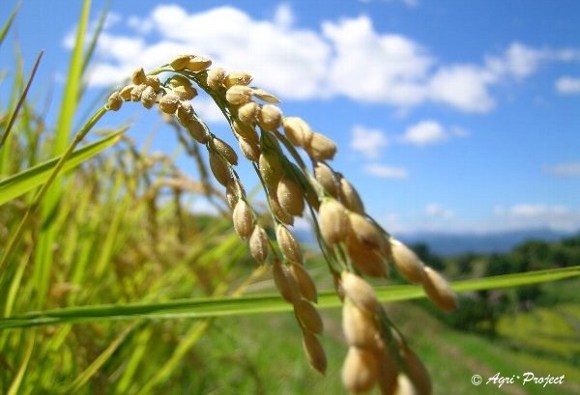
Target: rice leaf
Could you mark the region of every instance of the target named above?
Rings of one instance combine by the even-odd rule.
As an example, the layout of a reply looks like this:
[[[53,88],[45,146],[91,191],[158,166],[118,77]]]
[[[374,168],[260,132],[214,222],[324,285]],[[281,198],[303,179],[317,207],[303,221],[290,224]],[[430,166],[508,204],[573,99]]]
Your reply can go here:
[[[9,201],[30,191],[46,182],[61,157],[59,156],[5,179],[0,181],[0,206]],[[118,142],[125,131],[124,129],[115,132],[99,140],[73,152],[69,159],[64,163],[63,170],[66,171],[71,170]]]
[[[238,297],[185,299],[166,302],[117,305],[105,305],[64,308],[24,314],[0,320],[0,329],[54,325],[66,323],[89,322],[101,322],[113,320],[124,320],[141,318],[158,319],[193,318],[204,318],[289,311],[293,307],[280,298],[278,294]],[[457,292],[466,292],[504,288],[510,288],[539,283],[556,281],[580,276],[580,264],[578,266],[488,277],[486,278],[454,282],[451,287]],[[392,285],[375,288],[380,302],[389,302],[416,299],[426,296],[423,289],[415,285]],[[333,290],[319,293],[319,308],[339,307],[341,303]]]

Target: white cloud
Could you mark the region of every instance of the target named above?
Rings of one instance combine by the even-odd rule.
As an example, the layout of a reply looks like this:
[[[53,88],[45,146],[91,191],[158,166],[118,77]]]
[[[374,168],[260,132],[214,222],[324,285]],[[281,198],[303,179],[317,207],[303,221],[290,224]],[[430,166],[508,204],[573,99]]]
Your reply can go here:
[[[555,83],[555,88],[558,93],[563,94],[580,94],[580,78],[574,77],[565,76],[558,79]]]
[[[205,122],[228,123],[225,117],[217,105],[208,97],[196,98],[193,102],[194,109]]]
[[[282,4],[277,7],[274,16],[274,23],[277,25],[287,29],[293,25],[294,21],[294,15],[289,5],[287,4]]]
[[[377,34],[369,17],[361,16],[354,19],[343,19],[338,22],[324,22],[322,28],[324,37],[330,40],[335,52],[335,56],[330,64],[327,84],[327,88],[331,94],[344,95],[352,99],[365,102],[384,103],[400,106],[410,106],[419,104],[425,100],[424,83],[433,61],[417,43],[401,35],[389,34]]]
[[[449,136],[448,132],[438,123],[434,121],[422,121],[408,128],[401,137],[401,141],[416,145],[427,145],[437,143],[446,140]]]
[[[580,176],[580,162],[575,162],[577,163],[571,162],[573,163],[565,163],[548,166],[544,169],[548,173],[557,176]]]
[[[542,61],[549,59],[551,57],[550,53],[546,50],[537,49],[529,47],[517,42],[510,45],[505,51],[503,55],[498,57],[488,57],[486,60],[485,68],[491,73],[498,77],[505,76],[511,76],[520,79],[527,77],[534,73],[540,65]]]
[[[433,76],[429,83],[429,96],[434,101],[446,104],[466,112],[484,113],[489,111],[496,105],[489,92],[489,85],[496,81],[496,77],[486,69],[470,65],[453,65],[440,68]]]
[[[561,231],[574,231],[580,228],[580,211],[571,209],[561,205],[551,205],[522,203],[506,207],[497,207],[493,210],[497,220],[501,222],[502,228],[511,229],[548,228]]]
[[[126,48],[128,53],[136,54],[135,56],[109,51],[111,40],[100,43],[100,51],[97,66],[116,67],[120,77],[107,82],[116,83],[123,79],[123,74],[139,66],[148,68],[167,63],[174,56],[185,53],[195,53],[208,56],[217,64],[231,70],[247,70],[255,74],[255,83],[282,95],[286,98],[301,99],[321,96],[322,83],[327,71],[331,48],[321,36],[313,31],[291,28],[293,17],[290,7],[282,6],[277,11],[273,20],[255,20],[241,10],[228,6],[218,7],[202,12],[189,14],[178,5],[159,5],[153,9],[149,16],[140,20],[129,16],[132,26],[153,26],[152,30],[158,38],[155,42],[148,43],[145,48],[140,47],[138,39],[134,39],[132,48]],[[105,31],[104,36],[129,42],[124,37]],[[101,85],[106,81],[94,76],[90,83]]]
[[[145,17],[115,15],[112,22],[105,26],[90,81],[92,85],[109,85],[121,82],[135,67],[151,68],[168,62],[173,56],[185,53],[194,53],[211,57],[215,64],[230,70],[247,70],[255,75],[255,84],[271,91],[284,99],[305,100],[342,96],[355,101],[389,105],[404,110],[430,102],[442,104],[464,112],[486,113],[497,105],[491,88],[509,79],[521,80],[529,77],[548,61],[568,61],[580,59],[580,51],[576,49],[538,49],[516,42],[495,56],[483,55],[480,62],[450,64],[439,60],[419,43],[403,35],[377,31],[368,15],[321,22],[319,29],[298,28],[295,23],[296,17],[288,2],[276,7],[270,18],[256,19],[234,6],[220,6],[203,11],[190,13],[179,5],[158,5]],[[132,35],[113,33],[124,26],[131,29]],[[559,84],[570,91],[571,80]],[[68,35],[64,43],[70,48],[72,35]],[[415,0],[400,0],[411,6],[416,4]]]
[[[408,174],[407,170],[403,168],[390,166],[379,164],[368,164],[363,167],[363,171],[368,174],[381,178],[403,179],[407,178]]]
[[[379,158],[383,150],[388,144],[388,139],[380,129],[371,129],[358,125],[357,125],[352,128],[351,147],[355,151],[362,153],[366,158],[373,159]]]
[[[450,218],[454,216],[454,212],[452,210],[445,208],[439,204],[437,203],[431,203],[427,205],[426,205],[424,209],[425,214],[429,217],[435,218],[444,219]]]
[[[485,234],[536,229],[548,229],[565,232],[577,232],[580,228],[580,209],[575,209],[561,205],[555,205],[520,203],[509,206],[497,206],[487,215],[483,215],[471,218],[467,218],[455,212],[436,203],[429,203],[419,212],[407,214],[388,212],[383,218],[382,224],[391,232],[395,234],[408,234],[424,232],[449,233],[460,233]]]

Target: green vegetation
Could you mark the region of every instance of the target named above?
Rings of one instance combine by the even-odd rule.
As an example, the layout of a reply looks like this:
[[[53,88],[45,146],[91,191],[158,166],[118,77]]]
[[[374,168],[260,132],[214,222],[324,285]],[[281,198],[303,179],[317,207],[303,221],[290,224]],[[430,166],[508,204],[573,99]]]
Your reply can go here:
[[[309,367],[300,342],[301,334],[288,305],[276,294],[269,266],[256,266],[246,246],[233,231],[227,200],[211,184],[205,159],[183,131],[171,127],[194,171],[185,174],[170,157],[152,153],[132,141],[125,125],[115,130],[100,130],[98,122],[106,111],[99,110],[77,130],[73,126],[85,91],[82,77],[92,55],[99,29],[85,47],[89,2],[85,2],[55,125],[48,125],[40,104],[28,98],[28,88],[34,81],[34,66],[29,76],[16,53],[14,71],[1,74],[2,97],[9,102],[0,104],[0,393],[125,394],[341,393],[340,370],[346,349],[335,292],[319,292],[326,334],[321,339],[328,356],[327,376],[322,377]],[[529,370],[545,374],[567,374],[567,385],[546,391],[531,389],[529,393],[573,393],[578,390],[571,378],[580,363],[578,344],[579,311],[573,298],[579,272],[580,240],[571,239],[555,246],[523,246],[507,257],[464,257],[448,260],[430,256],[434,267],[444,269],[449,278],[467,280],[452,284],[457,292],[472,292],[462,300],[475,305],[438,320],[421,299],[426,295],[420,286],[381,283],[376,291],[381,301],[404,301],[389,306],[391,314],[429,369],[437,392],[476,393],[469,380],[473,373],[485,375]],[[309,270],[321,289],[333,288],[322,257],[310,250],[307,257]],[[192,200],[204,198],[215,207],[216,216],[195,215],[189,211]],[[0,28],[0,45],[6,39],[12,17]],[[497,287],[502,289],[497,306],[489,302],[496,298]],[[482,393],[498,393],[481,386]],[[539,283],[531,288],[514,288]]]

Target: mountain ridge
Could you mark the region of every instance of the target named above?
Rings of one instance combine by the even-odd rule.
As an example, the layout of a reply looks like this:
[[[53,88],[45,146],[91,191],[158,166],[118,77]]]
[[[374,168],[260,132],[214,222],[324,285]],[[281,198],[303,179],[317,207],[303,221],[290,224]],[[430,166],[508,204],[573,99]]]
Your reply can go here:
[[[500,232],[480,233],[452,233],[420,232],[397,235],[397,238],[409,245],[418,244],[426,244],[431,252],[444,256],[457,255],[470,252],[477,253],[504,253],[509,251],[521,243],[532,240],[548,242],[556,242],[564,238],[572,236],[578,232],[568,232],[555,230],[548,228],[535,228]]]

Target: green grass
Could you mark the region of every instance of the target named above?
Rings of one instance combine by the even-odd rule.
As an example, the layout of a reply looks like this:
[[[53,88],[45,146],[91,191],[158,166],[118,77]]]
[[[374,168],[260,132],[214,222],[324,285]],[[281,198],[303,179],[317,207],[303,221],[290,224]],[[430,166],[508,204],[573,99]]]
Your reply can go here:
[[[515,348],[520,347],[550,354],[565,359],[571,359],[575,356],[580,355],[580,332],[577,325],[571,322],[571,317],[561,314],[565,312],[572,316],[580,314],[580,308],[575,305],[560,305],[556,308],[537,308],[530,312],[505,315],[498,322],[498,333],[508,340],[510,346]]]
[[[580,380],[576,377],[580,366],[579,362],[567,362],[550,355],[547,349],[542,355],[538,355],[537,350],[523,346],[516,350],[506,345],[506,339],[502,338],[491,340],[478,335],[454,331],[444,327],[428,314],[412,305],[406,304],[395,311],[401,316],[394,318],[403,322],[402,327],[409,337],[429,369],[433,379],[436,393],[480,394],[517,393],[542,394],[576,394],[580,386]],[[498,372],[503,376],[521,375],[525,372],[534,372],[537,376],[550,374],[554,376],[566,374],[564,385],[547,387],[527,385],[524,389],[520,382],[511,386],[505,385],[500,389],[490,383],[486,385],[487,380]],[[484,379],[484,384],[476,387],[471,384],[471,376],[479,373]]]

